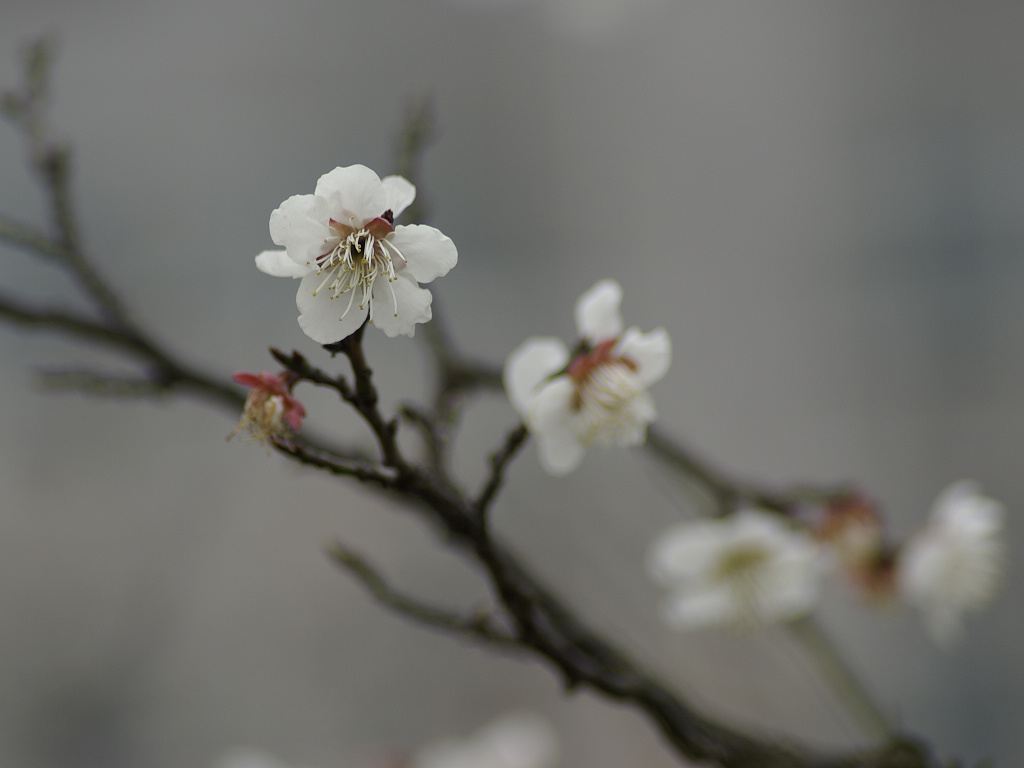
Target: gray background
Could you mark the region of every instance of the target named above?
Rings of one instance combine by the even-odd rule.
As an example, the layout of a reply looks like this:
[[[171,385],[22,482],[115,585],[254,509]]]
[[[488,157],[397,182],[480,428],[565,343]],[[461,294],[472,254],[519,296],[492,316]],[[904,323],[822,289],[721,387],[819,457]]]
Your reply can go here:
[[[664,425],[734,472],[768,482],[857,480],[882,500],[896,536],[914,530],[945,483],[970,476],[1008,505],[1009,573],[1000,597],[951,652],[935,649],[911,611],[872,611],[836,586],[819,615],[888,711],[951,755],[1015,766],[1024,754],[1020,531],[1021,372],[1024,175],[1024,7],[1017,3],[687,2],[656,0],[181,2],[0,2],[0,80],[14,82],[20,45],[44,31],[60,35],[55,125],[77,147],[77,190],[85,242],[144,325],[178,351],[220,372],[269,369],[268,345],[318,352],[294,323],[294,283],[259,275],[251,256],[269,246],[268,213],[334,166],[361,162],[386,173],[406,97],[433,93],[443,133],[424,166],[434,223],[457,242],[460,265],[435,287],[462,346],[497,361],[529,334],[571,335],[571,302],[597,279],[613,276],[624,285],[627,323],[669,329],[675,352],[671,375],[653,390]],[[314,768],[361,766],[386,747],[410,748],[441,735],[466,733],[513,706],[545,712],[563,737],[565,767],[677,765],[639,717],[586,695],[564,697],[547,669],[495,656],[409,625],[377,608],[326,561],[321,549],[338,535],[371,554],[398,583],[453,607],[478,604],[485,592],[421,527],[374,496],[225,439],[232,420],[193,402],[111,403],[34,392],[30,370],[97,360],[63,341],[1,329],[0,468],[0,765],[206,767],[232,745],[247,744]],[[657,593],[640,571],[647,542],[680,515],[686,496],[675,480],[633,452],[592,454],[570,479],[548,478],[527,450],[496,510],[496,527],[582,611],[710,712],[758,729],[836,746],[858,743],[857,731],[784,632],[672,634],[657,622]],[[416,342],[370,333],[369,347],[387,401],[418,396],[426,358]],[[16,135],[0,130],[0,211],[37,221],[42,209]],[[496,395],[471,410],[457,460],[463,478],[478,478],[485,453],[515,417]],[[3,288],[77,306],[63,278],[10,250],[1,251]],[[363,434],[328,398],[302,393],[315,421],[348,436]]]

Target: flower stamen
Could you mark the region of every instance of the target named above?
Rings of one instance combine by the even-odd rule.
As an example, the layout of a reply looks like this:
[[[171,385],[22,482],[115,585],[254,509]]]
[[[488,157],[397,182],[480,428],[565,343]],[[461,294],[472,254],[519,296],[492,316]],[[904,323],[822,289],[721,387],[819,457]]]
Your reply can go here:
[[[313,292],[314,296],[326,288],[330,293],[330,298],[334,299],[348,293],[350,298],[339,320],[343,321],[351,309],[358,289],[360,311],[369,305],[369,320],[373,320],[373,285],[378,278],[386,278],[391,295],[395,318],[398,314],[397,296],[391,283],[397,278],[393,255],[402,259],[403,266],[407,261],[399,249],[385,239],[390,232],[387,221],[381,218],[358,230],[353,230],[332,220],[332,227],[338,234],[339,240],[335,246],[316,259],[316,275],[326,273],[323,281]]]

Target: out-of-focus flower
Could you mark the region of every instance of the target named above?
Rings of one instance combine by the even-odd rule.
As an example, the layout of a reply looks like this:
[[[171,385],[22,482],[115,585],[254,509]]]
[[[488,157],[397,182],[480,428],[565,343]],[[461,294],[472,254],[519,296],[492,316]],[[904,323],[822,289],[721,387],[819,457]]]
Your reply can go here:
[[[506,715],[486,726],[465,740],[445,740],[426,746],[417,753],[412,763],[412,768],[552,768],[556,765],[559,748],[557,735],[547,721],[537,715],[528,713],[516,713]]]
[[[662,611],[666,622],[679,630],[721,625],[780,621],[794,619],[810,611],[817,602],[823,566],[819,546],[808,536],[771,513],[749,509],[725,518],[694,521],[680,524],[666,531],[653,545],[648,557],[648,572],[655,581],[670,590]]]
[[[290,768],[287,765],[268,753],[254,748],[246,747],[235,747],[224,754],[214,763],[214,768]]]
[[[277,375],[267,372],[257,374],[241,372],[234,374],[232,378],[235,382],[251,388],[243,408],[243,412],[237,427],[227,439],[246,429],[255,442],[265,443],[276,437],[285,437],[299,430],[306,413],[303,405],[289,393],[295,381],[294,374],[285,371]]]
[[[584,340],[572,352],[556,338],[529,338],[508,357],[504,370],[504,384],[510,400],[536,439],[541,464],[550,474],[563,475],[577,468],[588,445],[636,445],[644,442],[647,425],[655,418],[655,408],[646,388],[665,376],[671,360],[671,344],[667,333],[662,327],[646,334],[633,327],[623,332],[620,311],[622,288],[613,280],[602,280],[580,297],[574,309],[577,328]]]
[[[415,198],[415,187],[400,175],[380,178],[365,165],[339,167],[320,177],[313,194],[290,196],[270,215],[270,238],[285,251],[264,251],[255,258],[258,269],[273,276],[302,278],[297,297],[300,327],[312,339],[322,344],[337,342],[355,332],[368,318],[390,337],[414,334],[414,324],[430,321],[432,294],[419,286],[445,274],[457,263],[457,251],[451,240],[435,228],[422,225],[394,226],[394,220]]]
[[[934,503],[928,525],[908,541],[898,559],[898,588],[903,599],[923,610],[928,631],[937,643],[947,646],[962,634],[962,613],[983,607],[993,597],[999,582],[1003,547],[1000,538],[1004,510],[1000,503],[981,494],[976,483],[961,480],[944,490]]]

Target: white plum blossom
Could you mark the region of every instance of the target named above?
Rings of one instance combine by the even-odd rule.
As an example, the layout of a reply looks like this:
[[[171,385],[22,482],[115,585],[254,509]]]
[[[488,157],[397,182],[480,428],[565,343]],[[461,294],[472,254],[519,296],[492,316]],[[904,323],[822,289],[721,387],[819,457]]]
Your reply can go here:
[[[636,445],[644,443],[647,425],[655,418],[655,408],[646,389],[665,376],[671,360],[671,343],[663,327],[644,334],[634,327],[624,331],[619,309],[623,291],[617,282],[603,279],[586,292],[575,304],[575,321],[583,341],[571,352],[559,338],[530,338],[508,357],[504,370],[504,384],[511,402],[535,437],[542,466],[553,475],[566,475],[578,466],[588,445]]]
[[[368,319],[390,337],[414,334],[414,324],[430,321],[432,293],[418,286],[446,274],[457,263],[457,251],[451,240],[435,228],[422,225],[394,225],[394,219],[415,200],[415,187],[400,175],[382,178],[364,165],[338,167],[319,178],[313,195],[296,195],[287,199],[270,215],[270,238],[285,251],[265,251],[256,256],[257,267],[269,275],[302,279],[297,296],[300,328],[312,339],[322,344],[337,342],[355,332]]]
[[[982,607],[992,599],[999,583],[1003,547],[1000,538],[1004,509],[999,502],[981,495],[978,484],[968,481],[960,481],[946,488],[934,503],[927,526],[908,541],[898,560],[897,582],[899,593],[905,600],[923,611],[928,631],[937,643],[947,646],[962,634],[962,613]]]
[[[748,508],[728,517],[681,523],[666,531],[653,544],[648,557],[648,571],[652,579],[670,591],[662,609],[665,621],[676,629],[691,629],[732,624],[765,623],[795,619],[809,612],[817,603],[824,562],[819,547],[810,536],[773,514]]]
[[[510,713],[489,724],[467,739],[440,741],[422,748],[412,761],[412,768],[552,768],[556,765],[559,748],[557,735],[547,721],[537,715],[529,713]]]

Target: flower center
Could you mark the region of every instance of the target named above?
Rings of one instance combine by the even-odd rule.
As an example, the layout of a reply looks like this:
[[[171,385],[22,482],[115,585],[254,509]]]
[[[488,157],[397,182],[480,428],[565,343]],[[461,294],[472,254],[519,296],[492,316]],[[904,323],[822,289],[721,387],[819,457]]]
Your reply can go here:
[[[762,587],[763,569],[770,560],[770,554],[761,546],[751,541],[734,545],[721,555],[713,571],[713,578],[730,590],[739,610],[739,618],[745,622],[756,622],[762,605],[761,591]]]
[[[753,544],[746,544],[735,546],[723,554],[715,567],[715,579],[721,582],[745,581],[753,578],[756,571],[768,558],[767,552],[760,546]]]
[[[397,299],[392,284],[397,278],[396,273],[405,267],[406,260],[403,254],[388,238],[395,229],[385,214],[356,229],[331,219],[330,226],[337,235],[337,243],[328,251],[316,259],[316,275],[324,275],[323,281],[313,292],[314,296],[326,289],[333,300],[349,293],[348,304],[338,320],[343,320],[351,309],[358,293],[360,311],[369,305],[369,320],[373,321],[373,288],[378,278],[385,279],[390,290],[394,314],[398,315]],[[325,241],[328,245],[334,238]]]
[[[588,353],[577,358],[569,365],[567,372],[577,387],[572,409],[578,414],[574,422],[576,435],[585,446],[595,443],[627,445],[642,441],[643,429],[653,415],[653,409],[636,374],[636,364],[627,358],[613,357],[615,339],[603,342]]]

